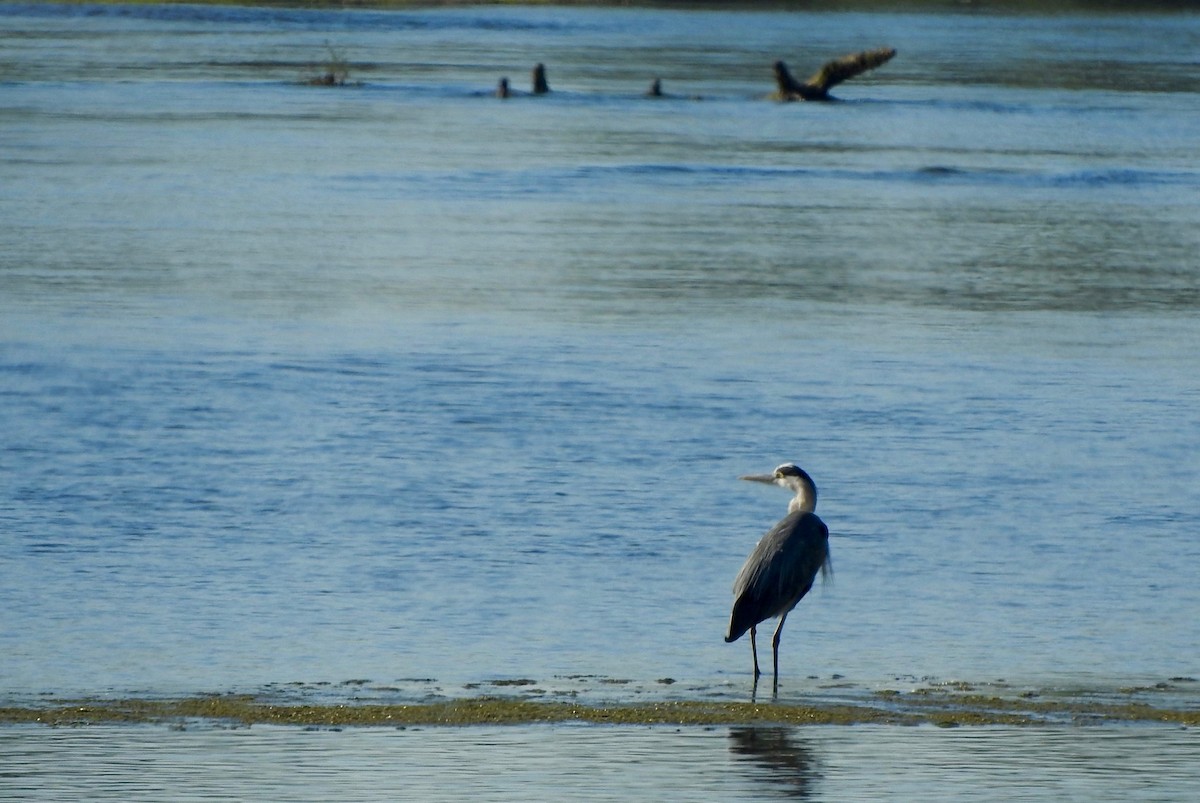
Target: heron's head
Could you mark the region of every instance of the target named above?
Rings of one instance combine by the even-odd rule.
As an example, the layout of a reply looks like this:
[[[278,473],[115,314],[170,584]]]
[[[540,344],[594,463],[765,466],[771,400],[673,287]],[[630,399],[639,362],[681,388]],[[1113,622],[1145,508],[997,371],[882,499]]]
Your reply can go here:
[[[810,476],[796,464],[786,463],[777,467],[772,474],[742,476],[738,479],[776,485],[797,494],[802,490],[815,496],[815,484]]]

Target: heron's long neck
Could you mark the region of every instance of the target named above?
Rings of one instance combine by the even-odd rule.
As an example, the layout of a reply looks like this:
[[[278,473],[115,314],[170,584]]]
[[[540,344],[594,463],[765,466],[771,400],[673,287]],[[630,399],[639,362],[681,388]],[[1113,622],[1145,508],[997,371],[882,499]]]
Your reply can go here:
[[[810,483],[801,483],[797,489],[795,497],[789,503],[789,513],[800,512],[814,512],[817,499],[817,492],[815,486]]]

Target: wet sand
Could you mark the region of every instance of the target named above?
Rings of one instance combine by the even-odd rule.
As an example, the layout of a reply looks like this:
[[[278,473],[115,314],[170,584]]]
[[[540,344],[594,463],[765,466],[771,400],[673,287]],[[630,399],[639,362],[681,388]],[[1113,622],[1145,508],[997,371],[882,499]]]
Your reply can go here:
[[[804,700],[770,700],[770,683],[761,684],[758,695],[749,701],[700,699],[589,701],[548,698],[542,689],[504,694],[504,688],[521,688],[533,681],[491,681],[492,693],[453,699],[389,702],[323,693],[319,700],[285,699],[276,693],[199,695],[170,699],[139,698],[48,700],[0,707],[0,724],[39,723],[54,726],[83,726],[118,723],[176,724],[192,721],[246,725],[260,724],[333,727],[508,725],[542,723],[581,723],[627,725],[932,725],[941,727],[1147,724],[1200,725],[1200,707],[1195,706],[1193,680],[1177,678],[1178,682],[1100,692],[1094,690],[982,691],[968,684],[866,692],[851,700],[826,695]],[[366,685],[366,681],[352,681],[341,685]],[[378,687],[385,694],[393,688]]]

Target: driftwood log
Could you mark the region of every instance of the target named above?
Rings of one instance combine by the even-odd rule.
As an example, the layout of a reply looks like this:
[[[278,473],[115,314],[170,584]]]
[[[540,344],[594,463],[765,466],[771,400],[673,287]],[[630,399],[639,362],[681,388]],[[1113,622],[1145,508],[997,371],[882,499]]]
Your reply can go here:
[[[546,76],[545,64],[537,63],[531,71],[531,94],[536,95],[546,94],[550,92]],[[512,89],[508,77],[501,77],[494,94],[497,98],[505,99],[522,94]]]
[[[836,100],[828,92],[834,86],[884,64],[897,54],[894,48],[882,47],[845,56],[825,63],[820,70],[805,82],[801,83],[794,78],[783,61],[775,61],[774,68],[777,90],[774,98],[784,101],[827,101]]]

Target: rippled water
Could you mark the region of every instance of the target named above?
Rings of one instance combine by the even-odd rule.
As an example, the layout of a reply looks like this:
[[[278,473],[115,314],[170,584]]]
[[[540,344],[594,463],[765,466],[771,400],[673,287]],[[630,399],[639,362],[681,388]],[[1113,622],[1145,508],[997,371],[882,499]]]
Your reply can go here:
[[[784,697],[952,680],[1111,690],[1200,675],[1197,488],[1200,475],[1198,101],[1195,14],[994,15],[477,8],[384,13],[0,4],[0,521],[0,695],[171,694],[359,681],[436,696],[470,694],[493,679],[529,678],[547,689],[607,696],[744,696],[750,683],[748,646],[722,643],[732,577],[757,536],[785,511],[785,497],[735,479],[795,459],[817,478],[837,576],[790,617],[782,648]],[[775,57],[803,75],[826,58],[884,42],[900,50],[893,63],[839,88],[841,105],[765,103]],[[631,739],[670,746],[686,775],[692,745],[742,769],[729,798],[752,794],[728,732],[602,732],[569,728],[470,732],[486,740]],[[53,753],[59,740],[99,738],[119,752],[160,731],[52,734],[13,729],[3,739]],[[523,89],[533,62],[546,62],[553,94],[500,101],[488,95],[501,74]],[[323,69],[329,46],[349,62],[352,87],[303,86]],[[820,752],[862,737],[849,762],[903,734],[814,735]],[[412,734],[339,735],[385,752]],[[975,740],[1007,754],[1005,734],[917,738]],[[185,733],[178,740],[260,738],[255,734]],[[1154,731],[1155,738],[1194,752],[1188,737]],[[1097,733],[1084,741],[1105,750],[1124,736]],[[673,98],[641,97],[656,75]],[[1038,756],[1042,742],[1032,737],[1012,749]],[[267,730],[266,754],[292,738]]]
[[[167,731],[158,728],[97,727],[84,730],[10,729],[0,731],[0,751],[20,769],[0,773],[0,791],[22,800],[148,800],[269,799],[283,801],[338,800],[653,800],[874,799],[905,800],[1181,800],[1200,778],[1196,732],[1176,730],[943,730],[876,727],[797,729],[761,728],[679,729],[582,726],[384,730],[329,732],[256,727],[252,729]]]

